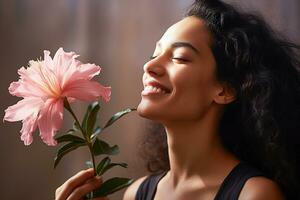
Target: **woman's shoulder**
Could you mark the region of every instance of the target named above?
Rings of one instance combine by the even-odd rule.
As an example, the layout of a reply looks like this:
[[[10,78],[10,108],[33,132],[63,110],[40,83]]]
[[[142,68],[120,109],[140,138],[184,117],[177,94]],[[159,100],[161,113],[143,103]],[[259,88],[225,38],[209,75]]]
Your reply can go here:
[[[125,192],[123,198],[123,200],[135,200],[135,197],[139,187],[141,184],[148,176],[144,176],[139,178],[130,185]]]
[[[270,179],[265,177],[259,176],[257,177],[253,177],[247,180],[240,194],[239,199],[248,200],[263,200],[267,199],[278,200],[283,200],[284,196],[279,187],[277,183]]]

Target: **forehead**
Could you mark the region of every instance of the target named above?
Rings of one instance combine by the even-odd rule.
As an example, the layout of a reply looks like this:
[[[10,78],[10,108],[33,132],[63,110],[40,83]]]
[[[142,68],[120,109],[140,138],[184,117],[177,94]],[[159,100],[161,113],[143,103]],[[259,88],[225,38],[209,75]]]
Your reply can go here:
[[[205,24],[204,21],[198,18],[191,16],[192,17],[187,17],[174,24],[170,27],[167,30],[163,35],[159,42],[159,43],[163,45],[165,44],[169,44],[180,41],[181,42],[188,42],[200,48],[202,46],[211,46],[212,42],[212,36]]]

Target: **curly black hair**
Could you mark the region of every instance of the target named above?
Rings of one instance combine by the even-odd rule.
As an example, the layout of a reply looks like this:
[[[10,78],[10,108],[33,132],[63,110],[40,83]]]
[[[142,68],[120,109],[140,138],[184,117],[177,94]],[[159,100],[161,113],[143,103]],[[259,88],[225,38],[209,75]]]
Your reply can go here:
[[[257,14],[245,12],[219,0],[196,0],[188,11],[186,17],[193,16],[202,19],[213,36],[214,40],[211,48],[217,64],[217,77],[219,81],[229,84],[236,92],[237,96],[236,100],[226,106],[220,125],[220,134],[224,146],[237,157],[262,171],[269,177],[278,183],[288,199],[300,199],[299,191],[300,187],[299,179],[300,159],[300,138],[299,134],[300,122],[300,47],[276,32]],[[160,127],[158,131],[150,131],[146,136],[142,148],[144,149],[143,154],[147,161],[147,167],[150,172],[158,172],[169,169],[169,165],[166,136]]]

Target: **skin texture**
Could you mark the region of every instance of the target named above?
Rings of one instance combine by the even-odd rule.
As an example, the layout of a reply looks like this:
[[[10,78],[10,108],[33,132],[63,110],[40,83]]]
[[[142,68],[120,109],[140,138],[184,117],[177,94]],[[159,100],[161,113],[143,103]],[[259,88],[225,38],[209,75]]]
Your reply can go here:
[[[226,150],[221,143],[218,132],[219,122],[223,114],[224,106],[235,100],[235,92],[227,84],[221,83],[216,79],[216,64],[210,47],[213,41],[210,33],[202,20],[194,17],[187,17],[170,27],[157,43],[152,59],[144,65],[143,85],[147,86],[152,80],[168,89],[168,93],[152,93],[142,92],[142,98],[137,110],[141,116],[162,123],[166,129],[170,162],[170,170],[159,182],[154,200],[161,200],[170,199],[174,200],[191,199],[203,199],[208,200],[213,199],[225,177],[240,162],[237,158]],[[283,199],[281,192],[273,181],[262,177],[249,179],[243,189],[240,198],[244,200],[277,199]],[[78,186],[92,177],[88,173],[84,175],[80,172],[60,187],[57,192],[57,200],[71,199],[81,199],[80,194],[75,198],[70,198],[71,191],[77,191]],[[124,195],[123,200],[134,200],[138,187],[146,177],[142,177],[129,186]],[[102,182],[92,181],[86,184],[96,186]]]

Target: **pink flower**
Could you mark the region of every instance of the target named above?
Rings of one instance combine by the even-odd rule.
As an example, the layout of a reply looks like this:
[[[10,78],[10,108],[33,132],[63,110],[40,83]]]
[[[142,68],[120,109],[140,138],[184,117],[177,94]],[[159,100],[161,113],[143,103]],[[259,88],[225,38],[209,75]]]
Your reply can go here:
[[[11,82],[9,89],[10,94],[24,98],[16,104],[7,108],[5,112],[4,120],[9,121],[18,121],[22,120],[23,124],[21,131],[21,139],[25,145],[30,145],[33,140],[32,134],[38,126],[40,131],[40,135],[43,141],[48,145],[56,145],[57,143],[54,136],[61,126],[63,119],[63,110],[64,108],[63,101],[66,96],[71,101],[78,100],[87,101],[91,101],[95,100],[101,96],[105,101],[109,101],[111,92],[110,87],[105,87],[95,81],[90,80],[96,75],[100,73],[101,68],[93,64],[84,64],[77,60],[78,55],[73,52],[66,52],[60,47],[52,60],[49,53],[51,52],[44,50],[44,61],[30,61],[27,68],[22,67],[17,71],[21,78],[16,82]]]

